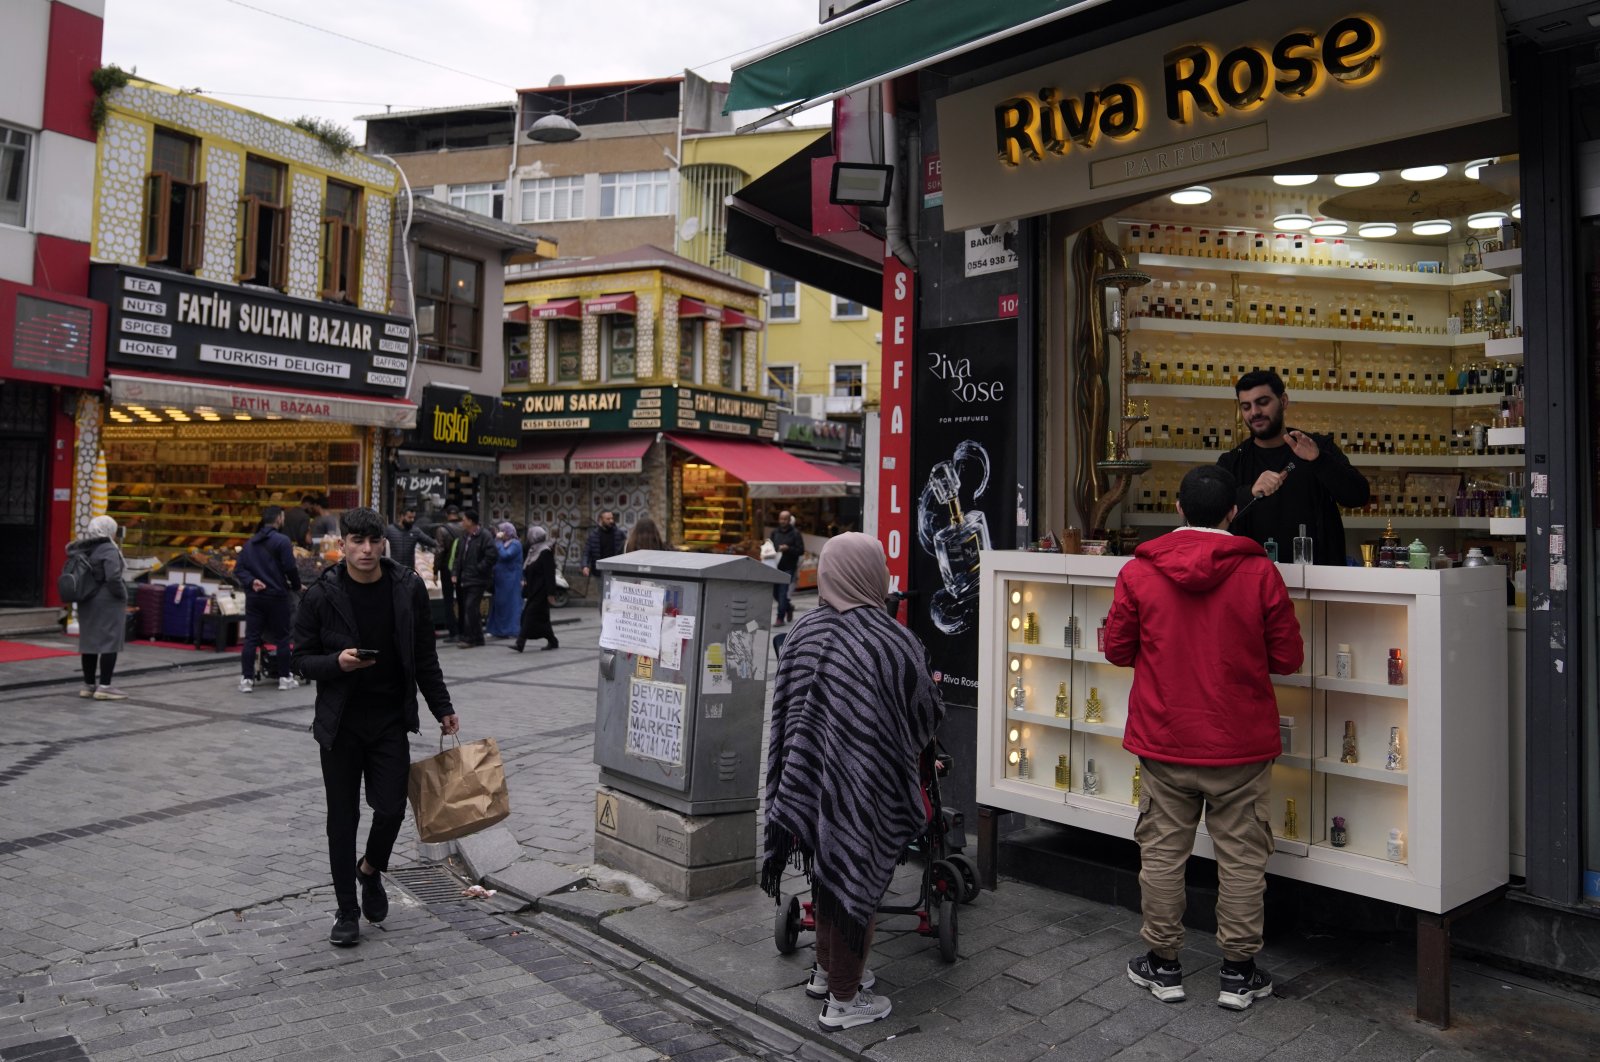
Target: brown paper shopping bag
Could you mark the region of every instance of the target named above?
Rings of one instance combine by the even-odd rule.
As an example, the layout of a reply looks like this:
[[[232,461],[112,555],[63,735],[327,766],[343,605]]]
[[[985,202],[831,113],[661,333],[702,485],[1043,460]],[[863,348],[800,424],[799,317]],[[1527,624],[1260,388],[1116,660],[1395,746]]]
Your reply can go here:
[[[426,843],[437,843],[456,839],[477,832],[503,820],[509,815],[509,796],[498,746],[494,739],[485,739],[445,748],[441,737],[441,753],[411,764],[408,782],[408,794],[420,840]]]

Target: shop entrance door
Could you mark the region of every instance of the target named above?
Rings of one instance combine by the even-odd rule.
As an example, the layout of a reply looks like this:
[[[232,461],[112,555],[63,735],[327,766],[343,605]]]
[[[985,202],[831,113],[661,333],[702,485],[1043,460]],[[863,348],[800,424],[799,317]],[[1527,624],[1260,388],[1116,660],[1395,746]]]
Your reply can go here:
[[[6,381],[0,388],[0,605],[33,606],[41,603],[43,590],[45,461],[47,456],[50,401],[49,388]]]

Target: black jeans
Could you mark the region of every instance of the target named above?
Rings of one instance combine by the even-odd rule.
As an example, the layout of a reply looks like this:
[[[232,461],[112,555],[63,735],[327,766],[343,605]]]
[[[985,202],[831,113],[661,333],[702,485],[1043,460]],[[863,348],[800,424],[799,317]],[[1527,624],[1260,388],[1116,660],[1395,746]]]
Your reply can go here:
[[[341,725],[331,749],[321,749],[321,764],[327,803],[326,831],[334,891],[341,911],[357,910],[356,845],[360,814],[361,785],[365,779],[366,801],[374,813],[363,858],[376,871],[385,871],[405,816],[409,767],[409,746],[403,724],[396,723],[372,735],[363,734],[360,728]]]
[[[286,594],[249,593],[246,598],[245,635],[241,653],[241,670],[244,678],[253,679],[255,674],[257,651],[265,641],[271,641],[275,648],[274,677],[281,679],[290,676],[290,643],[291,613],[290,600]]]
[[[791,591],[796,579],[796,572],[783,573],[780,568],[781,573],[787,575],[789,581],[773,585],[773,595],[777,605],[777,613],[776,622],[785,622],[787,617],[792,617],[793,609],[790,600]]]
[[[480,585],[462,585],[458,587],[461,612],[460,641],[477,646],[484,644],[484,635],[482,606],[487,587]]]
[[[96,684],[96,664],[98,660],[99,674],[98,684],[106,686],[111,685],[118,654],[114,653],[96,654],[81,654],[81,662],[85,686],[92,686]]]

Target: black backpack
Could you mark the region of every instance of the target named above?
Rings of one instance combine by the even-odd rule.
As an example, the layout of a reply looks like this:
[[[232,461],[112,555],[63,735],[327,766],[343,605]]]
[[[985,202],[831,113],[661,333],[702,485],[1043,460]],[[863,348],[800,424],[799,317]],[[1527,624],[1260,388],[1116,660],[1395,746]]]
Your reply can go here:
[[[69,553],[66,563],[57,583],[58,594],[65,603],[81,603],[93,595],[100,585],[100,581],[96,576],[87,551],[75,550]]]

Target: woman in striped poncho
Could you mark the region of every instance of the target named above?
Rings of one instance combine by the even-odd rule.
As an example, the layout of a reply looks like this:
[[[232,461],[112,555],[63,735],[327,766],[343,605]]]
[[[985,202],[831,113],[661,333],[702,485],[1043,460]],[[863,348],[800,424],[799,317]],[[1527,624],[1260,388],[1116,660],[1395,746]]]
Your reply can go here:
[[[874,979],[865,968],[877,908],[888,887],[903,848],[926,824],[926,811],[919,785],[918,758],[934,735],[944,710],[921,641],[884,611],[889,578],[881,544],[869,535],[849,532],[829,540],[820,557],[817,572],[821,606],[798,620],[787,638],[775,680],[766,787],[766,827],[762,887],[776,898],[786,866],[796,864],[805,871],[815,900],[817,962],[806,992],[825,1001],[819,1020],[825,1029],[849,1028],[889,1016],[891,1003],[869,991]]]

